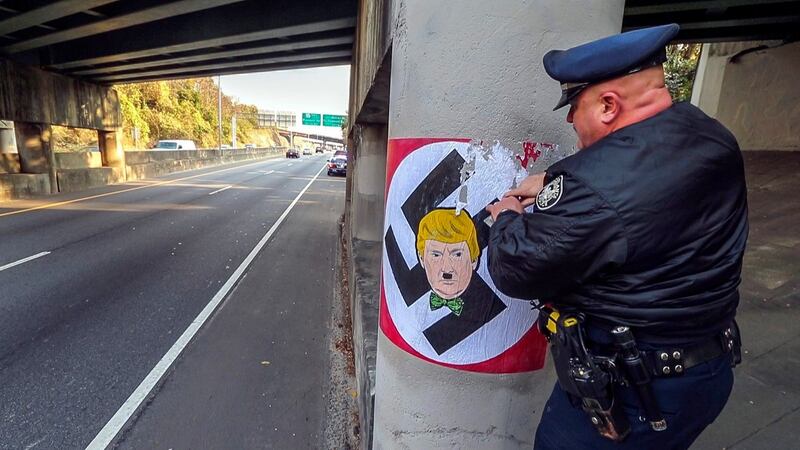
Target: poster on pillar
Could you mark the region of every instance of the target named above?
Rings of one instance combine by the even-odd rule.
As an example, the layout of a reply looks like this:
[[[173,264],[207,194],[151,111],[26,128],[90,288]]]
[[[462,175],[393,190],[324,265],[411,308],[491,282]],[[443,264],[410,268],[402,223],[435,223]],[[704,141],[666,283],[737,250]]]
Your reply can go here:
[[[485,206],[496,200],[529,174],[542,171],[550,164],[563,156],[556,145],[523,141],[513,148],[466,139],[403,138],[390,140],[387,154],[386,193],[380,319],[381,330],[396,345],[414,356],[435,364],[467,371],[490,373],[513,373],[537,370],[543,367],[547,343],[535,324],[539,311],[532,309],[529,300],[510,298],[499,291],[489,275],[486,250],[490,227]]]

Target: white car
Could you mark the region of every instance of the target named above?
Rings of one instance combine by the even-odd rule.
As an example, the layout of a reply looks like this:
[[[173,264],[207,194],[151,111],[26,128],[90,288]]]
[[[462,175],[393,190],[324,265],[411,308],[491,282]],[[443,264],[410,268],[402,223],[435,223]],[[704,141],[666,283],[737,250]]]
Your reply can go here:
[[[195,150],[197,149],[194,141],[190,140],[159,140],[155,146],[154,146],[153,150]]]
[[[302,154],[305,155],[312,155],[312,152],[310,148],[304,148]]]

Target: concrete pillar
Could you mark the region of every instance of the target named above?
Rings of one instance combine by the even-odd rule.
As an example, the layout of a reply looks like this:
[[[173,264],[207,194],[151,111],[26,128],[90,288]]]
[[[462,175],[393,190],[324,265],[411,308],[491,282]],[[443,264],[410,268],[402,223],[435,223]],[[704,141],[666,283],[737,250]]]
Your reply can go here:
[[[55,160],[51,145],[51,127],[47,124],[21,122],[17,121],[15,124],[15,135],[19,157],[20,167],[22,173],[42,174],[48,174],[50,185],[50,193],[58,192],[56,176],[56,171]]]
[[[561,49],[620,31],[624,0],[554,0],[489,2],[481,0],[464,0],[458,3],[421,0],[400,0],[393,3],[394,28],[388,134],[390,145],[393,138],[478,138],[490,142],[495,139],[510,145],[529,139],[557,143],[569,149],[575,141],[571,126],[565,122],[566,110],[552,111],[560,95],[560,85],[548,77],[542,68],[542,55],[552,48]],[[427,362],[396,346],[380,331],[378,341],[373,446],[377,449],[412,448],[464,448],[503,449],[531,448],[536,425],[555,379],[551,367],[533,373],[495,374],[462,371]]]
[[[363,240],[380,241],[382,236],[385,180],[386,156],[388,133],[388,127],[384,124],[359,124],[357,130],[357,148],[355,149],[353,161],[354,169],[351,174],[353,192],[351,210],[351,234],[353,238]]]
[[[125,181],[126,168],[125,155],[122,146],[122,140],[121,131],[106,131],[100,130],[98,133],[98,142],[103,162],[103,166],[110,167],[114,169],[115,182]]]

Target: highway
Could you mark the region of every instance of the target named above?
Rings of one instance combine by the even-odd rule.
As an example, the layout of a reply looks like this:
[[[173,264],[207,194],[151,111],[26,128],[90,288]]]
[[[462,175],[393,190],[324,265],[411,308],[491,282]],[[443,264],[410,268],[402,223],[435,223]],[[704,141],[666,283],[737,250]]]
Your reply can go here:
[[[332,297],[336,287],[334,269],[339,242],[337,223],[344,209],[345,178],[328,177],[323,169],[327,154],[293,160],[281,158],[216,167],[70,194],[0,204],[0,448],[103,448],[108,442],[123,448],[319,448],[326,420]]]

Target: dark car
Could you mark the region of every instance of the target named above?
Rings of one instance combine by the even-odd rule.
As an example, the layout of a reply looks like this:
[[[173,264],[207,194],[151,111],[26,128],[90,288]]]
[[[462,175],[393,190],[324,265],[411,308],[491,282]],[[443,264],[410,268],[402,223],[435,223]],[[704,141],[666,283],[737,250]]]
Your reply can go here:
[[[347,159],[342,157],[334,157],[329,160],[327,173],[329,176],[334,175],[346,175]]]
[[[286,151],[286,157],[289,158],[299,158],[300,156],[298,149],[290,148]]]
[[[324,153],[324,148],[320,146],[318,146],[317,148],[316,146],[315,153]]]

